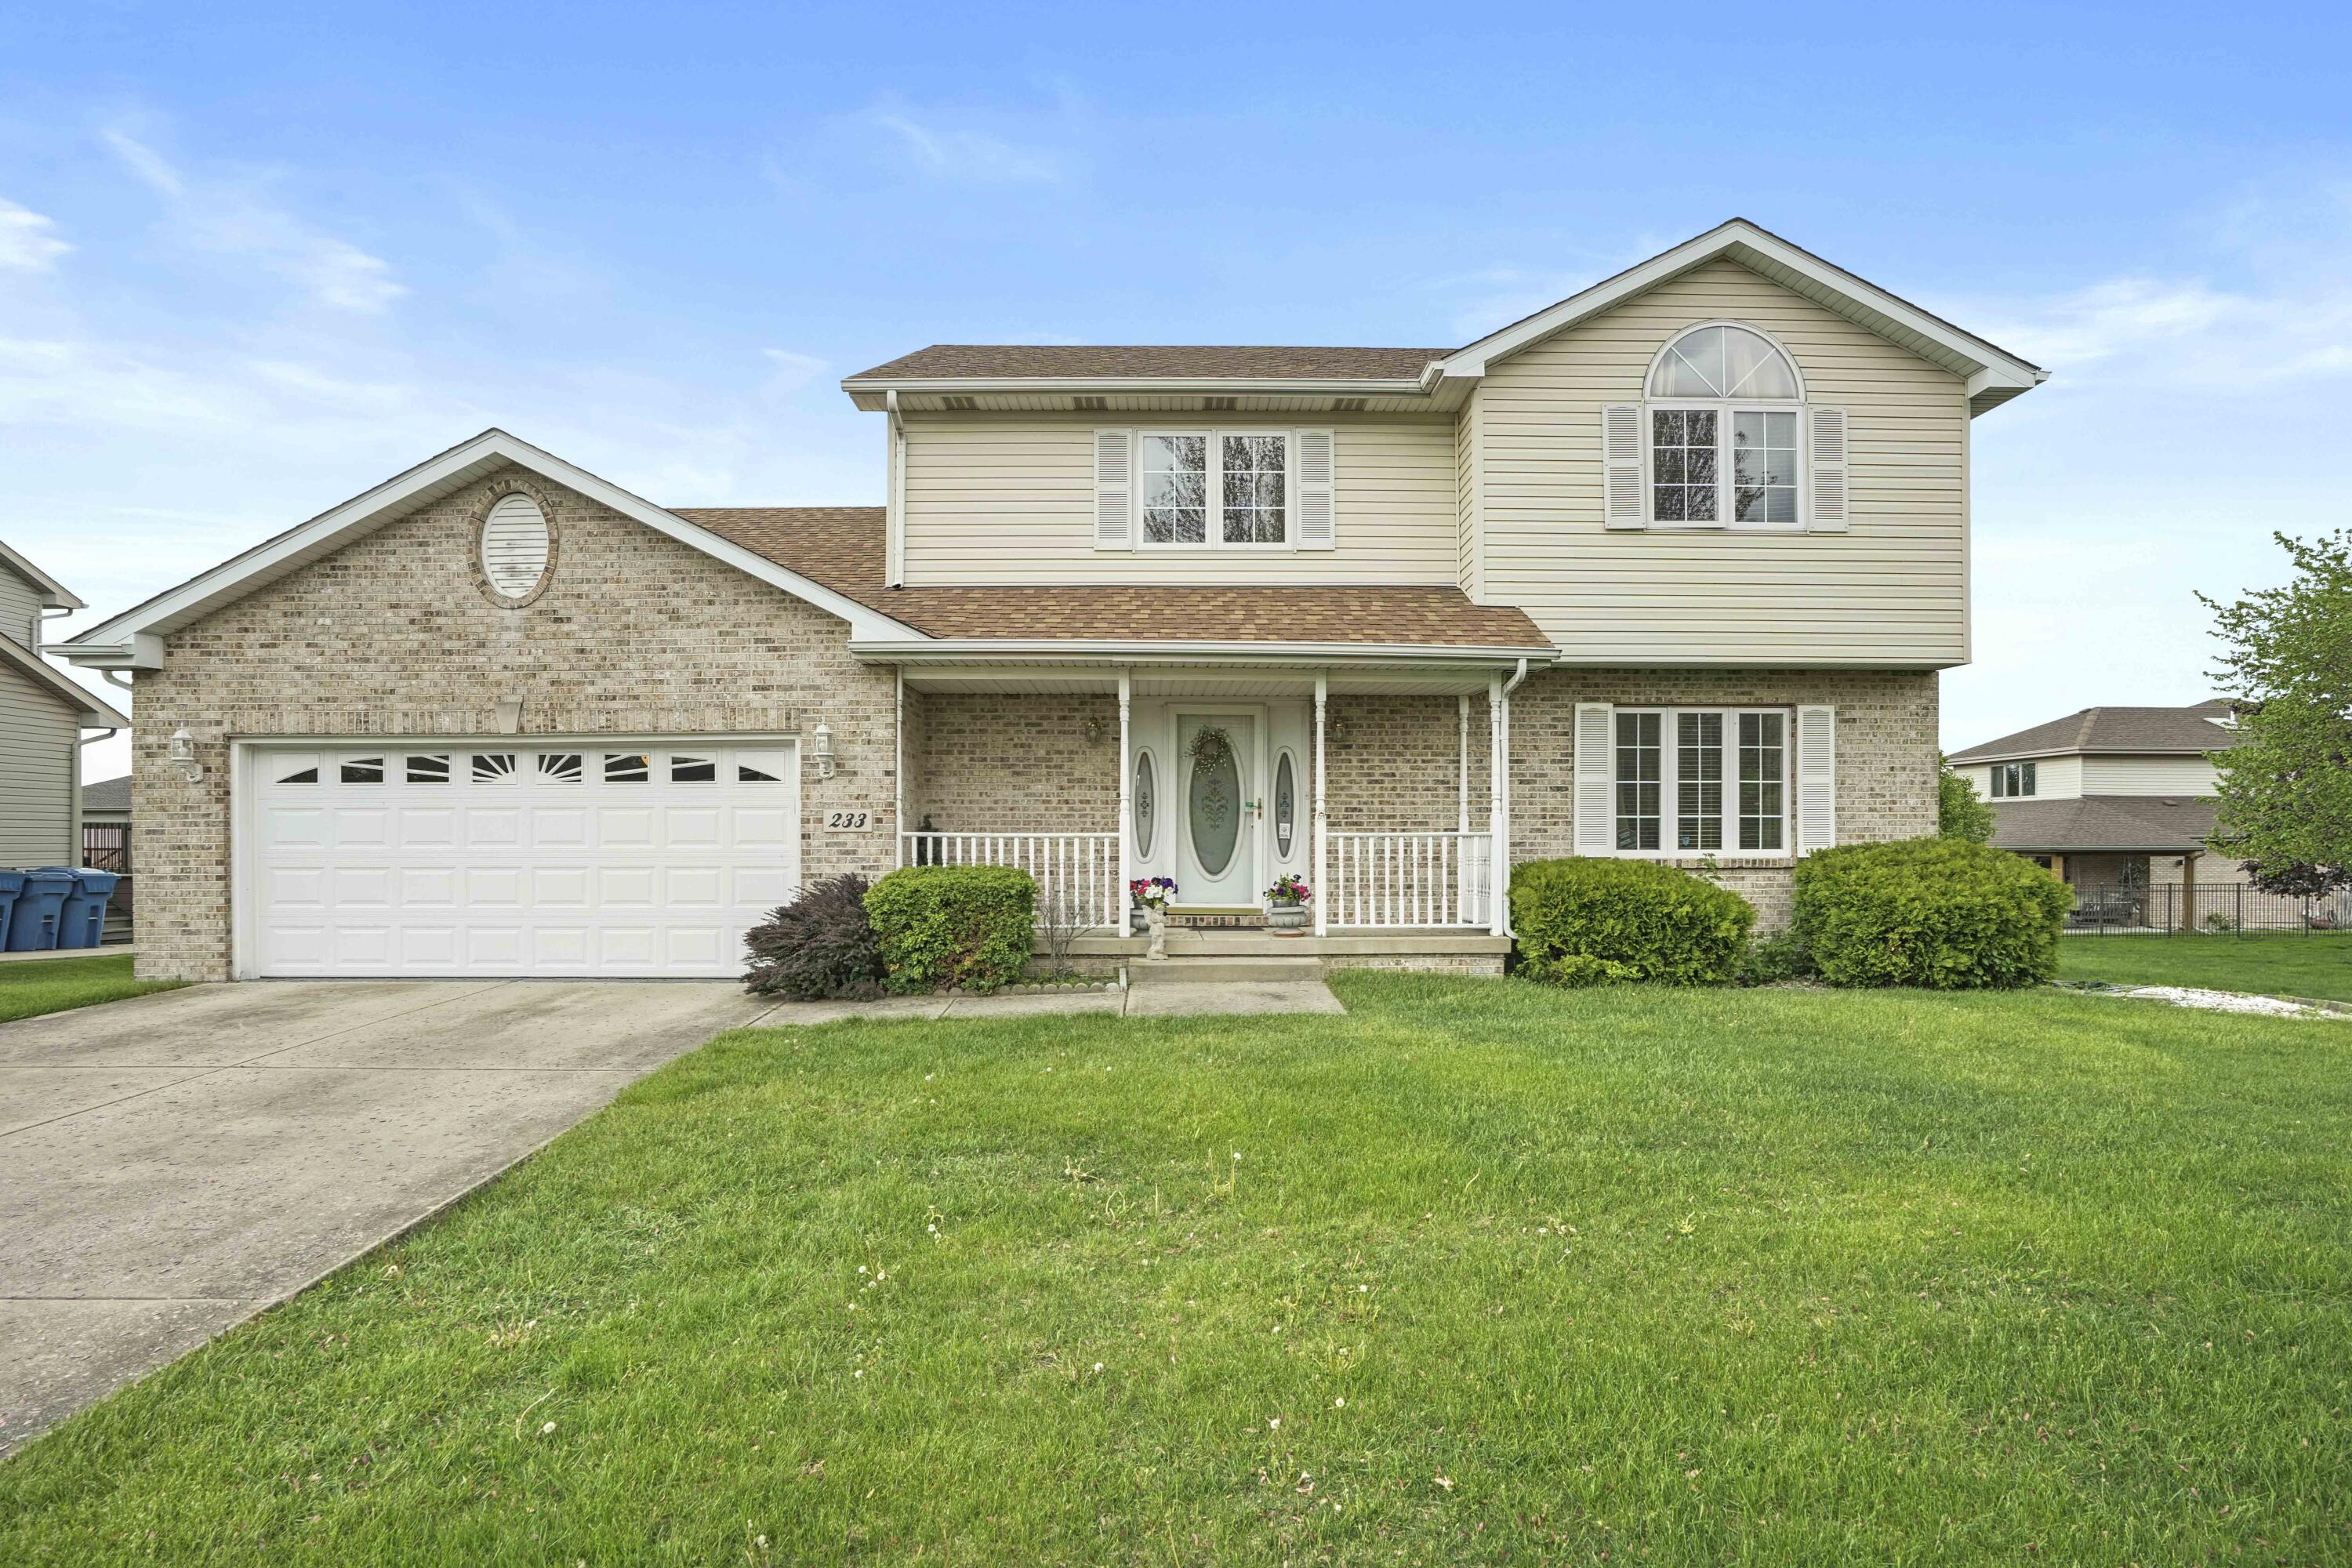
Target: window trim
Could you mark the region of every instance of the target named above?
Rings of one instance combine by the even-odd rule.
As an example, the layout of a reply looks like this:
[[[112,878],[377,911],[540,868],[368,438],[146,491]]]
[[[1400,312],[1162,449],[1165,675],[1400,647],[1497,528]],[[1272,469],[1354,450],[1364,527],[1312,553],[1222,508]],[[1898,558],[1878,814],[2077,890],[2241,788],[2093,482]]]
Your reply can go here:
[[[1284,426],[1139,426],[1131,428],[1134,449],[1130,466],[1133,477],[1129,520],[1132,548],[1139,552],[1178,553],[1217,552],[1265,554],[1299,552],[1297,427]],[[1223,440],[1229,436],[1278,437],[1285,442],[1284,539],[1278,542],[1228,542],[1223,540]],[[1207,489],[1203,542],[1151,542],[1147,536],[1145,443],[1156,437],[1202,437],[1207,441]]]
[[[2000,799],[2032,798],[2038,795],[2037,759],[1989,764],[1989,798]],[[2013,770],[2021,787],[2006,789],[2002,787],[2004,781]]]
[[[1796,533],[1810,531],[1813,521],[1810,391],[1801,364],[1777,335],[1751,321],[1731,319],[1712,319],[1686,324],[1662,342],[1643,372],[1641,384],[1642,527],[1666,531]],[[1717,327],[1737,328],[1763,339],[1783,358],[1797,384],[1795,399],[1748,398],[1709,399],[1653,396],[1649,387],[1675,345],[1696,332]],[[1743,523],[1736,520],[1733,492],[1734,464],[1732,441],[1735,416],[1744,412],[1796,414],[1797,508],[1794,521]],[[1708,410],[1717,414],[1717,521],[1660,520],[1655,514],[1655,468],[1653,411]]]
[[[1728,705],[1610,705],[1608,784],[1610,804],[1607,854],[1618,858],[1670,860],[1725,859],[1793,861],[1796,833],[1796,706],[1768,704]],[[1617,847],[1618,718],[1629,714],[1654,714],[1660,719],[1659,848],[1632,849]],[[1783,718],[1780,749],[1781,846],[1776,849],[1738,847],[1740,822],[1738,719],[1748,714],[1776,714]],[[1722,801],[1715,818],[1721,826],[1724,847],[1712,849],[1675,847],[1680,825],[1679,718],[1690,714],[1714,714],[1721,717]]]

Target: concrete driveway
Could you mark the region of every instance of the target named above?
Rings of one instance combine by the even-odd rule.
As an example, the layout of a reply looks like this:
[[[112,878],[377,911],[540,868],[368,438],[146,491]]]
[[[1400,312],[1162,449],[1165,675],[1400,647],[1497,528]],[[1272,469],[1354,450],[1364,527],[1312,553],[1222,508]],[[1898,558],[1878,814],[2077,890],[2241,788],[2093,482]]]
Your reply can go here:
[[[769,1008],[730,983],[308,982],[204,986],[0,1026],[0,1453],[320,1277],[449,1202],[605,1103],[628,1081]]]

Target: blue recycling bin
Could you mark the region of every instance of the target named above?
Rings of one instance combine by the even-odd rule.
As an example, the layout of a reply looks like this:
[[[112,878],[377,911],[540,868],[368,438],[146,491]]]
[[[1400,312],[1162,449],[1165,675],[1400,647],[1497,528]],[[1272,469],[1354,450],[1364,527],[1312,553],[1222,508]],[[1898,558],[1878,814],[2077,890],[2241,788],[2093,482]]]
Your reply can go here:
[[[5,950],[10,952],[48,951],[58,945],[60,910],[66,897],[76,886],[73,872],[40,870],[23,874],[24,878],[8,926]]]
[[[57,946],[61,949],[96,948],[101,945],[105,912],[119,877],[114,873],[85,868],[45,868],[43,874],[61,874],[72,878],[73,885],[62,900],[58,917]]]
[[[15,906],[23,889],[26,874],[21,871],[10,870],[0,870],[0,951],[6,951],[6,940]]]

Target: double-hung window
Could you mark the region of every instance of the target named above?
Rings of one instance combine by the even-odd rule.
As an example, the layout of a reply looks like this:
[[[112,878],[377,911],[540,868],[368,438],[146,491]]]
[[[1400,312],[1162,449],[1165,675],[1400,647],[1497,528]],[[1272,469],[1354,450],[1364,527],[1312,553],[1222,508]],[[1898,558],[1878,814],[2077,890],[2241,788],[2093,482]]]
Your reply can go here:
[[[1648,380],[1643,435],[1648,464],[1647,521],[1657,525],[1794,530],[1803,525],[1803,486],[1801,457],[1803,419],[1802,390],[1794,366],[1779,348],[1759,332],[1734,324],[1709,324],[1684,333],[1663,351]]]
[[[1993,764],[1990,769],[1991,795],[1996,798],[2025,796],[2032,796],[2037,793],[2036,764],[2031,762]]]
[[[1292,478],[1291,434],[1286,431],[1146,431],[1139,433],[1141,541],[1146,546],[1286,547],[1291,543]]]
[[[1615,849],[1626,855],[1786,854],[1789,847],[1788,796],[1790,717],[1786,710],[1619,709],[1613,712],[1612,788]]]

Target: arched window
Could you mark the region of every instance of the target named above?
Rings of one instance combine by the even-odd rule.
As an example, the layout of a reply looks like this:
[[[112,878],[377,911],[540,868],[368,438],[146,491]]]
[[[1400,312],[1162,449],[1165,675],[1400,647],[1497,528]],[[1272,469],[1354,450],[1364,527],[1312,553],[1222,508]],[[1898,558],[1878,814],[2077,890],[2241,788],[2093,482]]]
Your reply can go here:
[[[1661,349],[1647,380],[1648,521],[1664,525],[1796,528],[1802,524],[1803,467],[1801,459],[1804,418],[1802,381],[1795,365],[1777,343],[1755,330],[1728,322],[1690,328]]]

